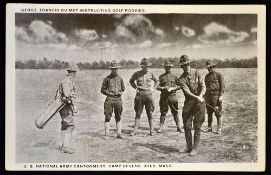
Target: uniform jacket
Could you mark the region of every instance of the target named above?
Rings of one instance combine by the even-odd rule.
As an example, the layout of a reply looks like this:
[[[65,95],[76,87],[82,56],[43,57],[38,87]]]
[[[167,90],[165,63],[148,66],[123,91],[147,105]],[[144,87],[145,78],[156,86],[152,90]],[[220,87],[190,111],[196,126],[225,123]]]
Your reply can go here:
[[[161,91],[161,96],[165,95],[169,95],[176,94],[176,91],[182,89],[179,87],[175,90],[170,92],[170,93],[165,90],[162,90],[162,87],[176,87],[178,83],[178,77],[175,75],[174,74],[165,72],[165,73],[159,76],[159,85],[156,89]]]
[[[189,73],[184,72],[179,78],[178,80],[178,84],[181,88],[182,89],[185,96],[185,101],[190,100],[194,100],[193,96],[190,94],[193,94],[197,96],[201,94],[205,93],[206,88],[204,82],[202,75],[196,70],[191,68]]]
[[[219,73],[214,70],[212,71],[214,72],[209,72],[205,77],[206,91],[206,95],[208,95],[214,93],[218,93],[219,96],[222,96],[223,95],[225,86],[224,81],[223,75]]]
[[[132,76],[130,80],[130,85],[131,83],[132,87],[136,89],[138,86],[143,88],[150,89],[151,87],[151,81],[154,81],[155,83],[159,80],[154,76],[154,74],[148,71],[147,73],[146,71],[146,73],[140,70],[140,71],[135,72]],[[134,81],[136,81],[136,85],[135,83]]]
[[[62,81],[59,86],[56,94],[55,99],[59,97],[59,96],[62,97],[70,98],[72,101],[72,98],[75,98],[75,93],[76,95],[75,91],[74,82],[71,76],[69,75],[67,75]]]
[[[124,83],[122,77],[118,75],[116,76],[114,76],[111,74],[104,79],[101,89],[101,93],[109,97],[120,97],[122,93],[125,89]]]

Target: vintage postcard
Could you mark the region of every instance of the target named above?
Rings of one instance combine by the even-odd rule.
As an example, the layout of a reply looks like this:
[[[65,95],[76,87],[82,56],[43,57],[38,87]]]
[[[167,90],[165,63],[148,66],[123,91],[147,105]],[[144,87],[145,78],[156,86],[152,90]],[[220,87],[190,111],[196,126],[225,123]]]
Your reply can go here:
[[[265,126],[266,116],[265,112],[266,32],[266,9],[264,5],[111,5],[21,4],[6,4],[6,121],[5,164],[6,170],[105,171],[136,171],[140,170],[169,171],[265,171]]]

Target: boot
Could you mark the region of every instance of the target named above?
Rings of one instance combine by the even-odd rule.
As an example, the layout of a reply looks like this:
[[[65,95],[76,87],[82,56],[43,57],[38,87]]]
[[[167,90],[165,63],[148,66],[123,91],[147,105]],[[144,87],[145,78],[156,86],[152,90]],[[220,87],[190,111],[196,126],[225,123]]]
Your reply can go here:
[[[123,139],[122,135],[121,134],[121,122],[119,121],[116,122],[117,130],[117,138],[122,139]]]
[[[212,132],[212,115],[208,114],[208,127],[202,130],[204,132]]]
[[[192,149],[192,134],[191,130],[187,130],[189,131],[185,130],[185,135],[187,147],[186,152],[190,152]]]
[[[195,156],[196,155],[198,151],[198,147],[200,142],[201,130],[199,129],[195,129],[194,138],[194,143],[192,151],[190,152],[190,156]]]
[[[63,153],[71,154],[75,153],[75,150],[71,148],[70,149],[70,144],[72,136],[72,131],[65,131],[64,138],[64,140],[61,150]]]
[[[156,131],[159,133],[161,133],[164,129],[165,115],[161,115],[160,118],[160,126],[158,130]]]
[[[221,134],[222,126],[222,120],[221,116],[218,116],[217,119],[217,132],[216,133],[220,135]]]
[[[177,128],[177,132],[184,132],[183,128],[181,126],[180,128],[180,123],[178,114],[174,115],[174,120],[176,124]]]
[[[153,136],[154,134],[153,130],[153,126],[152,119],[151,118],[148,119],[150,130],[150,134],[148,135]]]
[[[137,134],[137,130],[139,126],[140,119],[135,119],[135,123],[134,130],[131,134],[130,132],[130,136],[133,136]]]
[[[164,124],[162,123],[160,123],[160,126],[158,130],[156,131],[159,133],[161,133],[164,129]]]
[[[59,146],[58,147],[59,151],[60,150],[63,148],[64,144],[65,133],[67,133],[65,131],[61,131],[61,142]]]
[[[109,139],[109,122],[105,122],[104,124],[105,130],[105,134],[104,139],[107,140]]]

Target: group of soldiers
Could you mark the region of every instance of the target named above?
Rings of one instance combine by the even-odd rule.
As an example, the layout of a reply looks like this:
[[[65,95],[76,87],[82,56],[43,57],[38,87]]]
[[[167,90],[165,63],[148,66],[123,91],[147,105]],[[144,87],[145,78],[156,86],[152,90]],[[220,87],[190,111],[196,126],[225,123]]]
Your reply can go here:
[[[190,156],[195,156],[197,153],[201,135],[201,131],[212,132],[212,116],[214,112],[217,119],[217,128],[216,133],[221,135],[222,121],[222,102],[221,98],[224,92],[224,81],[223,76],[214,69],[215,65],[212,61],[208,60],[206,66],[209,72],[204,78],[200,72],[190,67],[191,61],[187,55],[182,55],[179,59],[179,63],[177,66],[183,68],[183,73],[179,78],[171,72],[171,68],[175,66],[168,60],[165,60],[163,65],[166,72],[156,78],[154,74],[147,69],[152,65],[147,58],[143,58],[140,63],[141,69],[134,73],[130,79],[130,84],[136,91],[136,95],[134,100],[135,120],[134,128],[130,135],[131,136],[137,135],[140,122],[140,118],[143,111],[144,105],[147,114],[149,126],[149,135],[154,136],[153,116],[154,108],[154,102],[152,94],[155,90],[161,91],[159,103],[161,115],[160,118],[160,125],[157,131],[159,133],[163,132],[166,115],[169,109],[170,109],[177,127],[177,132],[185,132],[186,144],[186,148],[180,152],[189,153]],[[111,73],[104,79],[100,92],[106,96],[104,107],[105,123],[104,121],[105,134],[104,139],[109,140],[109,123],[114,111],[117,130],[117,138],[122,139],[124,138],[121,133],[121,117],[123,109],[122,99],[121,97],[125,89],[123,78],[118,74],[118,70],[121,66],[114,60],[110,64]],[[60,150],[65,153],[74,153],[74,149],[70,148],[70,144],[73,128],[74,130],[74,121],[73,117],[77,110],[75,103],[71,102],[63,108],[60,112],[62,120],[61,124],[62,136]],[[70,99],[74,99],[74,84],[74,78],[78,68],[76,66],[67,68],[68,74],[60,85],[58,91],[62,96]],[[182,114],[183,123],[183,127],[181,127],[178,111],[178,100],[175,92],[181,89],[183,91],[185,98]],[[208,116],[208,127],[205,129],[201,129],[205,118],[205,112],[206,108]],[[194,130],[194,145],[192,139],[192,127]],[[152,81],[155,84],[152,86]]]

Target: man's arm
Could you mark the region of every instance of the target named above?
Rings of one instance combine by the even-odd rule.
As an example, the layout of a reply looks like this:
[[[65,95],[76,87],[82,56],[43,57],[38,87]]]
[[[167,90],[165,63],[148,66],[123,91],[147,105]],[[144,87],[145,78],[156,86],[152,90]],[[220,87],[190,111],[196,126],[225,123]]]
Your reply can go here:
[[[105,78],[102,85],[101,89],[101,93],[107,96],[113,96],[114,94],[108,91],[108,82],[107,78]]]
[[[66,80],[64,80],[61,85],[62,86],[62,90],[64,97],[69,98],[71,95],[71,88],[70,83]]]
[[[129,82],[130,82],[131,86],[135,89],[137,89],[137,85],[135,83],[136,77],[136,73],[134,73],[131,78]]]
[[[155,83],[153,88],[154,90],[157,89],[157,88],[159,84],[159,80],[155,77],[153,73],[152,74],[152,79]]]
[[[178,81],[178,84],[182,90],[184,94],[196,99],[198,99],[198,97],[192,93],[191,93],[189,88],[185,82],[186,81],[182,78],[181,77]]]
[[[219,96],[222,96],[224,93],[225,86],[224,79],[223,75],[219,73],[218,75],[218,79],[220,87],[219,92]]]
[[[121,91],[124,92],[125,91],[125,87],[123,79],[121,77]]]
[[[176,87],[174,87],[173,86],[172,91],[177,91],[181,89],[180,85],[179,87],[178,84],[178,77],[176,75],[175,80]]]
[[[162,87],[161,84],[161,75],[159,78],[159,83],[156,89],[160,91],[164,90],[165,88],[166,90],[166,87]]]
[[[201,92],[199,96],[202,97],[203,97],[204,93],[205,95],[206,89],[206,88],[203,76],[202,77],[201,73],[198,72],[198,78],[199,84],[201,88]]]

